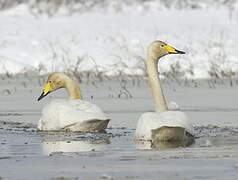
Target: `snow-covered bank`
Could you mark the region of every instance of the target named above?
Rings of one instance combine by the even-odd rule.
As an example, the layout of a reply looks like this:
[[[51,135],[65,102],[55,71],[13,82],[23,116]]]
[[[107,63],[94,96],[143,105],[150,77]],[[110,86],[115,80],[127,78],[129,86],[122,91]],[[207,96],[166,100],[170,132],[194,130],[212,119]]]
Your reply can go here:
[[[145,68],[143,63],[146,53],[146,49],[149,43],[157,39],[163,40],[179,49],[186,51],[188,54],[181,56],[168,56],[163,59],[161,63],[161,67],[163,74],[173,73],[190,78],[207,78],[213,76],[237,76],[238,68],[238,55],[237,46],[238,36],[237,32],[238,28],[238,11],[233,12],[233,18],[230,20],[228,10],[166,10],[160,11],[153,9],[140,9],[135,10],[131,7],[119,13],[91,12],[69,16],[58,15],[51,18],[43,16],[34,17],[23,4],[12,9],[0,12],[0,73],[14,73],[36,69],[43,73],[54,71],[64,71],[70,69],[76,71],[93,71],[102,72],[108,75],[112,75],[124,73],[129,74],[144,74]]]

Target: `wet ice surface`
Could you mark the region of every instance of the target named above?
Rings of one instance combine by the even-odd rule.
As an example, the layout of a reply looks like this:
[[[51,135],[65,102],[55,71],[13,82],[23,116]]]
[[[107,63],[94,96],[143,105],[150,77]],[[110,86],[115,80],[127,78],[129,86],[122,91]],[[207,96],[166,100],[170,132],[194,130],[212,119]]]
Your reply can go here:
[[[153,106],[150,92],[145,81],[140,80],[138,85],[133,85],[131,81],[127,81],[127,89],[133,97],[128,99],[120,85],[120,80],[93,84],[80,84],[85,99],[93,102],[102,108],[111,120],[106,134],[90,133],[40,132],[36,132],[36,124],[40,117],[41,108],[52,98],[67,96],[63,90],[50,95],[41,102],[35,101],[41,92],[41,87],[37,84],[37,80],[27,80],[1,80],[0,113],[0,176],[4,178],[19,179],[134,179],[236,179],[238,175],[238,101],[237,86],[229,87],[227,82],[221,83],[214,88],[209,88],[207,81],[198,82],[198,87],[194,88],[192,83],[188,86],[180,86],[176,83],[170,82],[163,83],[168,101],[172,100],[178,103],[182,111],[187,113],[194,125],[197,138],[195,144],[188,147],[169,148],[165,145],[160,145],[155,149],[151,149],[150,144],[134,144],[133,136],[138,118],[144,112],[153,110]],[[22,81],[27,83],[22,85]]]

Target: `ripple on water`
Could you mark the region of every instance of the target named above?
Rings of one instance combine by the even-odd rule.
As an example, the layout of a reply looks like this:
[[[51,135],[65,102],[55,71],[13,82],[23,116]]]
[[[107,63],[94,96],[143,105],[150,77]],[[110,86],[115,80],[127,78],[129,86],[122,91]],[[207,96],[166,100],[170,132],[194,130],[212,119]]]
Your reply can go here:
[[[105,156],[115,152],[129,152],[138,153],[143,156],[150,156],[150,154],[154,154],[159,158],[196,158],[207,157],[211,158],[220,157],[238,157],[238,153],[236,150],[238,147],[238,127],[220,127],[211,125],[205,126],[195,126],[196,139],[195,144],[185,148],[182,145],[177,148],[172,148],[175,146],[153,146],[146,144],[138,146],[133,140],[134,129],[120,128],[111,128],[107,130],[107,133],[91,133],[69,132],[37,132],[35,124],[28,124],[24,123],[0,121],[0,132],[1,136],[0,141],[2,147],[0,151],[0,157],[11,157],[15,155],[37,155],[41,154],[48,155],[63,155],[68,154],[80,156]],[[128,161],[133,160],[138,156],[130,155],[132,156],[123,155],[118,159],[121,161]]]

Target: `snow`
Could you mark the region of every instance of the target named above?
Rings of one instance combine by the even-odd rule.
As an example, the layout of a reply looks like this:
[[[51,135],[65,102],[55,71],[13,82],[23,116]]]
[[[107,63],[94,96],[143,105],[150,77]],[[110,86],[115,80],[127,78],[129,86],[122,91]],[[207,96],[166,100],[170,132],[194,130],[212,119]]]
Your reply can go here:
[[[160,64],[161,72],[164,73],[171,71],[171,66],[179,65],[176,70],[182,72],[182,76],[188,78],[210,78],[212,70],[219,74],[223,71],[229,73],[238,71],[238,55],[236,43],[238,39],[237,28],[238,30],[238,13],[235,9],[231,20],[229,17],[229,13],[227,9],[221,9],[217,10],[211,9],[187,10],[166,9],[131,7],[125,7],[123,11],[117,12],[90,11],[83,13],[74,14],[71,16],[65,15],[63,9],[59,10],[58,14],[50,18],[43,15],[36,16],[32,14],[28,6],[23,4],[4,11],[0,11],[0,19],[1,23],[0,32],[0,73],[16,73],[36,69],[41,65],[45,66],[45,71],[39,73],[46,73],[56,71],[65,71],[70,69],[74,69],[79,60],[78,71],[102,71],[107,75],[117,75],[122,72],[126,74],[134,75],[143,74],[144,68],[143,60],[146,56],[146,47],[153,41],[159,39],[167,42],[178,49],[185,51],[187,55],[172,55],[164,57]]]

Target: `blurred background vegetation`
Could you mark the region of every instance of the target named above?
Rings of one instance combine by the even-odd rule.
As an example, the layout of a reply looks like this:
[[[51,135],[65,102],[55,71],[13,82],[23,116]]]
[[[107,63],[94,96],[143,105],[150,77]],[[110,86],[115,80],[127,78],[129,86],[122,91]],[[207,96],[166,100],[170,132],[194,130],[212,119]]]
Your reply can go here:
[[[123,11],[124,7],[128,7],[138,5],[143,8],[150,8],[152,7],[158,9],[198,9],[221,8],[228,8],[231,10],[237,8],[238,4],[237,0],[0,0],[0,10],[5,10],[20,5],[27,5],[29,9],[32,13],[45,14],[52,16],[59,11],[59,9],[63,8],[67,11],[69,15],[76,13],[81,13],[94,10],[102,9],[106,11],[108,10],[118,12]]]

